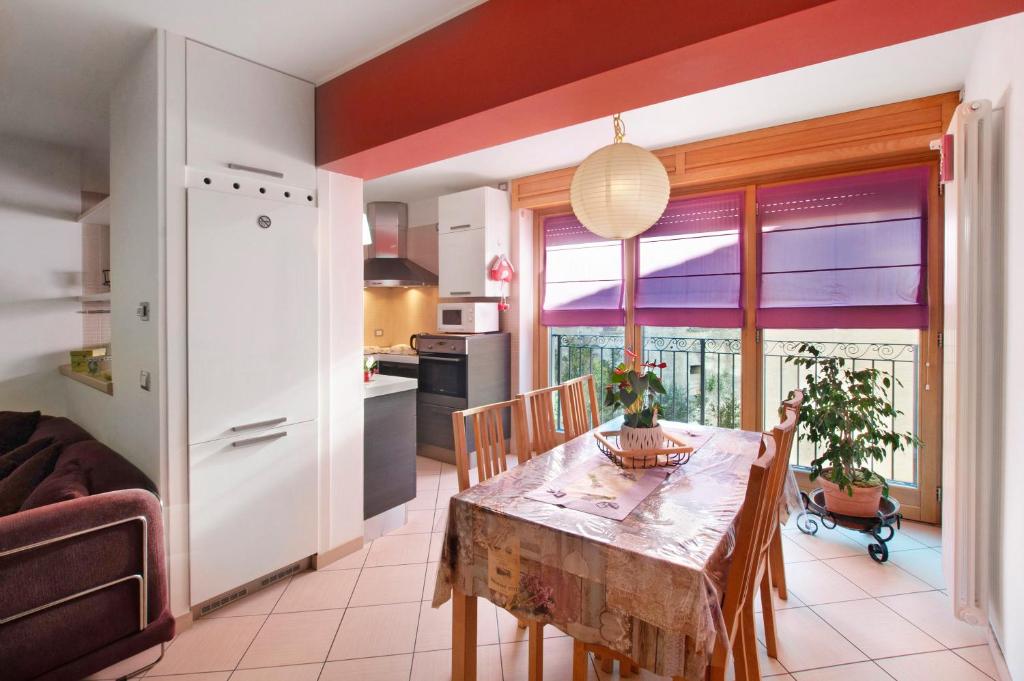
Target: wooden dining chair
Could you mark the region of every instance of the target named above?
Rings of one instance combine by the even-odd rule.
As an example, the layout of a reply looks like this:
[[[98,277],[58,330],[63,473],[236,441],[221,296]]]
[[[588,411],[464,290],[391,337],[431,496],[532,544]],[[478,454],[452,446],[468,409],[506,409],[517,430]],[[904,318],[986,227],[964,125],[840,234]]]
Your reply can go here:
[[[777,544],[781,545],[779,511],[788,473],[789,455],[796,432],[798,417],[797,409],[787,403],[782,410],[785,420],[773,428],[771,435],[776,455],[770,475],[767,493],[769,497],[770,517],[760,541],[758,549],[758,579],[765,633],[765,643],[769,657],[777,658],[777,642],[774,605],[772,598],[773,580],[784,579],[784,567],[775,567],[772,557]]]
[[[781,523],[778,523],[772,533],[769,557],[772,580],[780,599],[787,601],[788,597],[782,544]],[[787,410],[792,410],[795,414],[797,421],[791,437],[784,447],[780,444],[778,451],[780,456],[789,462],[793,443],[796,438],[796,430],[799,420],[800,410],[805,396],[802,390],[794,390],[791,398],[781,403],[779,412],[780,418],[780,424],[787,422]]]
[[[555,407],[555,397],[560,394],[561,386],[554,386],[538,389],[517,395],[517,399],[522,401],[525,418],[525,429],[528,445],[523,448],[527,460],[552,449],[559,444],[558,423]]]
[[[476,459],[477,483],[482,482],[508,469],[508,454],[515,453],[520,462],[526,460],[523,443],[527,442],[525,430],[525,416],[522,402],[516,399],[453,412],[452,417],[457,475],[460,492],[470,488],[470,439],[468,435],[467,422],[471,428],[473,445],[475,449]]]
[[[778,470],[775,441],[767,436],[762,438],[758,457],[751,466],[744,501],[737,520],[736,539],[722,599],[722,611],[728,648],[716,644],[707,676],[710,681],[724,681],[726,677],[726,664],[731,649],[735,670],[735,681],[759,681],[760,677],[753,609],[753,599],[760,575],[761,549],[772,524],[777,518],[771,491],[773,472]],[[574,641],[573,681],[584,681],[587,677],[587,652],[629,663],[636,664],[624,656],[603,646]]]
[[[600,406],[597,400],[596,383],[593,375],[589,374],[563,382],[559,387],[559,398],[561,410],[563,428],[566,440],[570,440],[583,434],[598,426],[600,422],[599,410]]]
[[[517,459],[521,464],[530,458],[529,436],[526,430],[526,416],[523,399],[511,400],[454,412],[452,416],[457,475],[460,493],[470,487],[470,456],[467,422],[471,425],[476,455],[477,483],[483,482],[507,470],[510,447],[516,450]],[[543,624],[519,620],[519,628],[528,630],[528,681],[542,681],[543,655]],[[505,429],[505,420],[506,410],[508,414],[509,433]]]

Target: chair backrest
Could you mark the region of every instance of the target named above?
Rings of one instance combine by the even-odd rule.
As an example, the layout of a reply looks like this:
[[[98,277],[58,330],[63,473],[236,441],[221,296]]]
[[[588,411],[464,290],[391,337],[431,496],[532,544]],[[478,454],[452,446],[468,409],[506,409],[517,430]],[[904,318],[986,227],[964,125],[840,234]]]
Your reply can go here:
[[[566,381],[559,386],[559,396],[563,427],[566,439],[572,439],[581,435],[598,426],[600,422],[595,380],[593,375],[590,374]]]
[[[757,582],[763,536],[768,535],[776,506],[770,495],[769,487],[772,469],[778,459],[773,438],[766,436],[761,441],[759,456],[751,466],[744,501],[738,518],[735,537],[735,545],[727,578],[722,608],[730,643],[734,641],[740,625],[740,618],[744,605],[753,598],[758,586]],[[723,654],[722,646],[716,646],[716,656]]]
[[[535,390],[518,395],[516,399],[522,402],[525,420],[526,441],[528,445],[520,450],[526,460],[550,450],[559,444],[558,425],[555,409],[554,396],[560,392],[560,385]]]
[[[467,421],[471,423],[476,455],[477,482],[482,482],[508,469],[507,457],[512,446],[518,449],[518,461],[525,461],[522,443],[527,442],[522,401],[517,399],[458,411],[452,414],[458,483],[461,492],[470,487],[469,444],[467,434]],[[509,427],[506,433],[505,410],[509,412]]]

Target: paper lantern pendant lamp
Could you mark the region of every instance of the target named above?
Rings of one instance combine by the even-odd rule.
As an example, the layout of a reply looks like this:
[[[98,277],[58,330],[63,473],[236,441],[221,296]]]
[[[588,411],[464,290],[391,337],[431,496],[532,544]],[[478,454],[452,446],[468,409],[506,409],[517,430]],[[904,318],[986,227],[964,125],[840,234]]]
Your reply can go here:
[[[570,200],[574,214],[588,230],[606,239],[626,239],[636,236],[651,227],[663,214],[668,202],[670,188],[668,175],[660,160],[649,151],[623,141],[624,129],[620,116],[614,116],[615,142],[589,155],[576,170],[570,186]]]

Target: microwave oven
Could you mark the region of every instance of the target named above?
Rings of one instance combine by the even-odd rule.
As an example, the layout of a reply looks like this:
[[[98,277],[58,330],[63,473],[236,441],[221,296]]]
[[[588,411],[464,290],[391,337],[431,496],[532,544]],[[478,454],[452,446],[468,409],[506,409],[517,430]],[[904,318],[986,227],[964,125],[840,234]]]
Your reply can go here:
[[[438,303],[437,324],[437,331],[445,333],[480,333],[497,332],[499,328],[498,304],[494,302],[467,302],[463,303]]]

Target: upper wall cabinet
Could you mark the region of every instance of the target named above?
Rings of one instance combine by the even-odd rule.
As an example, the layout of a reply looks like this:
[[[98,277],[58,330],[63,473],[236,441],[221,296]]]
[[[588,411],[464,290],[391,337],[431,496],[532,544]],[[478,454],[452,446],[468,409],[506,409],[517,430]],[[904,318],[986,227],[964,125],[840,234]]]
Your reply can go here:
[[[488,278],[488,266],[497,254],[510,256],[510,214],[508,193],[488,187],[484,187],[439,197],[438,205],[439,296],[443,298],[476,297],[497,297],[502,295],[504,285]]]
[[[192,167],[217,171],[228,171],[259,180],[315,189],[314,84],[189,40],[186,49],[187,67],[187,163]]]

